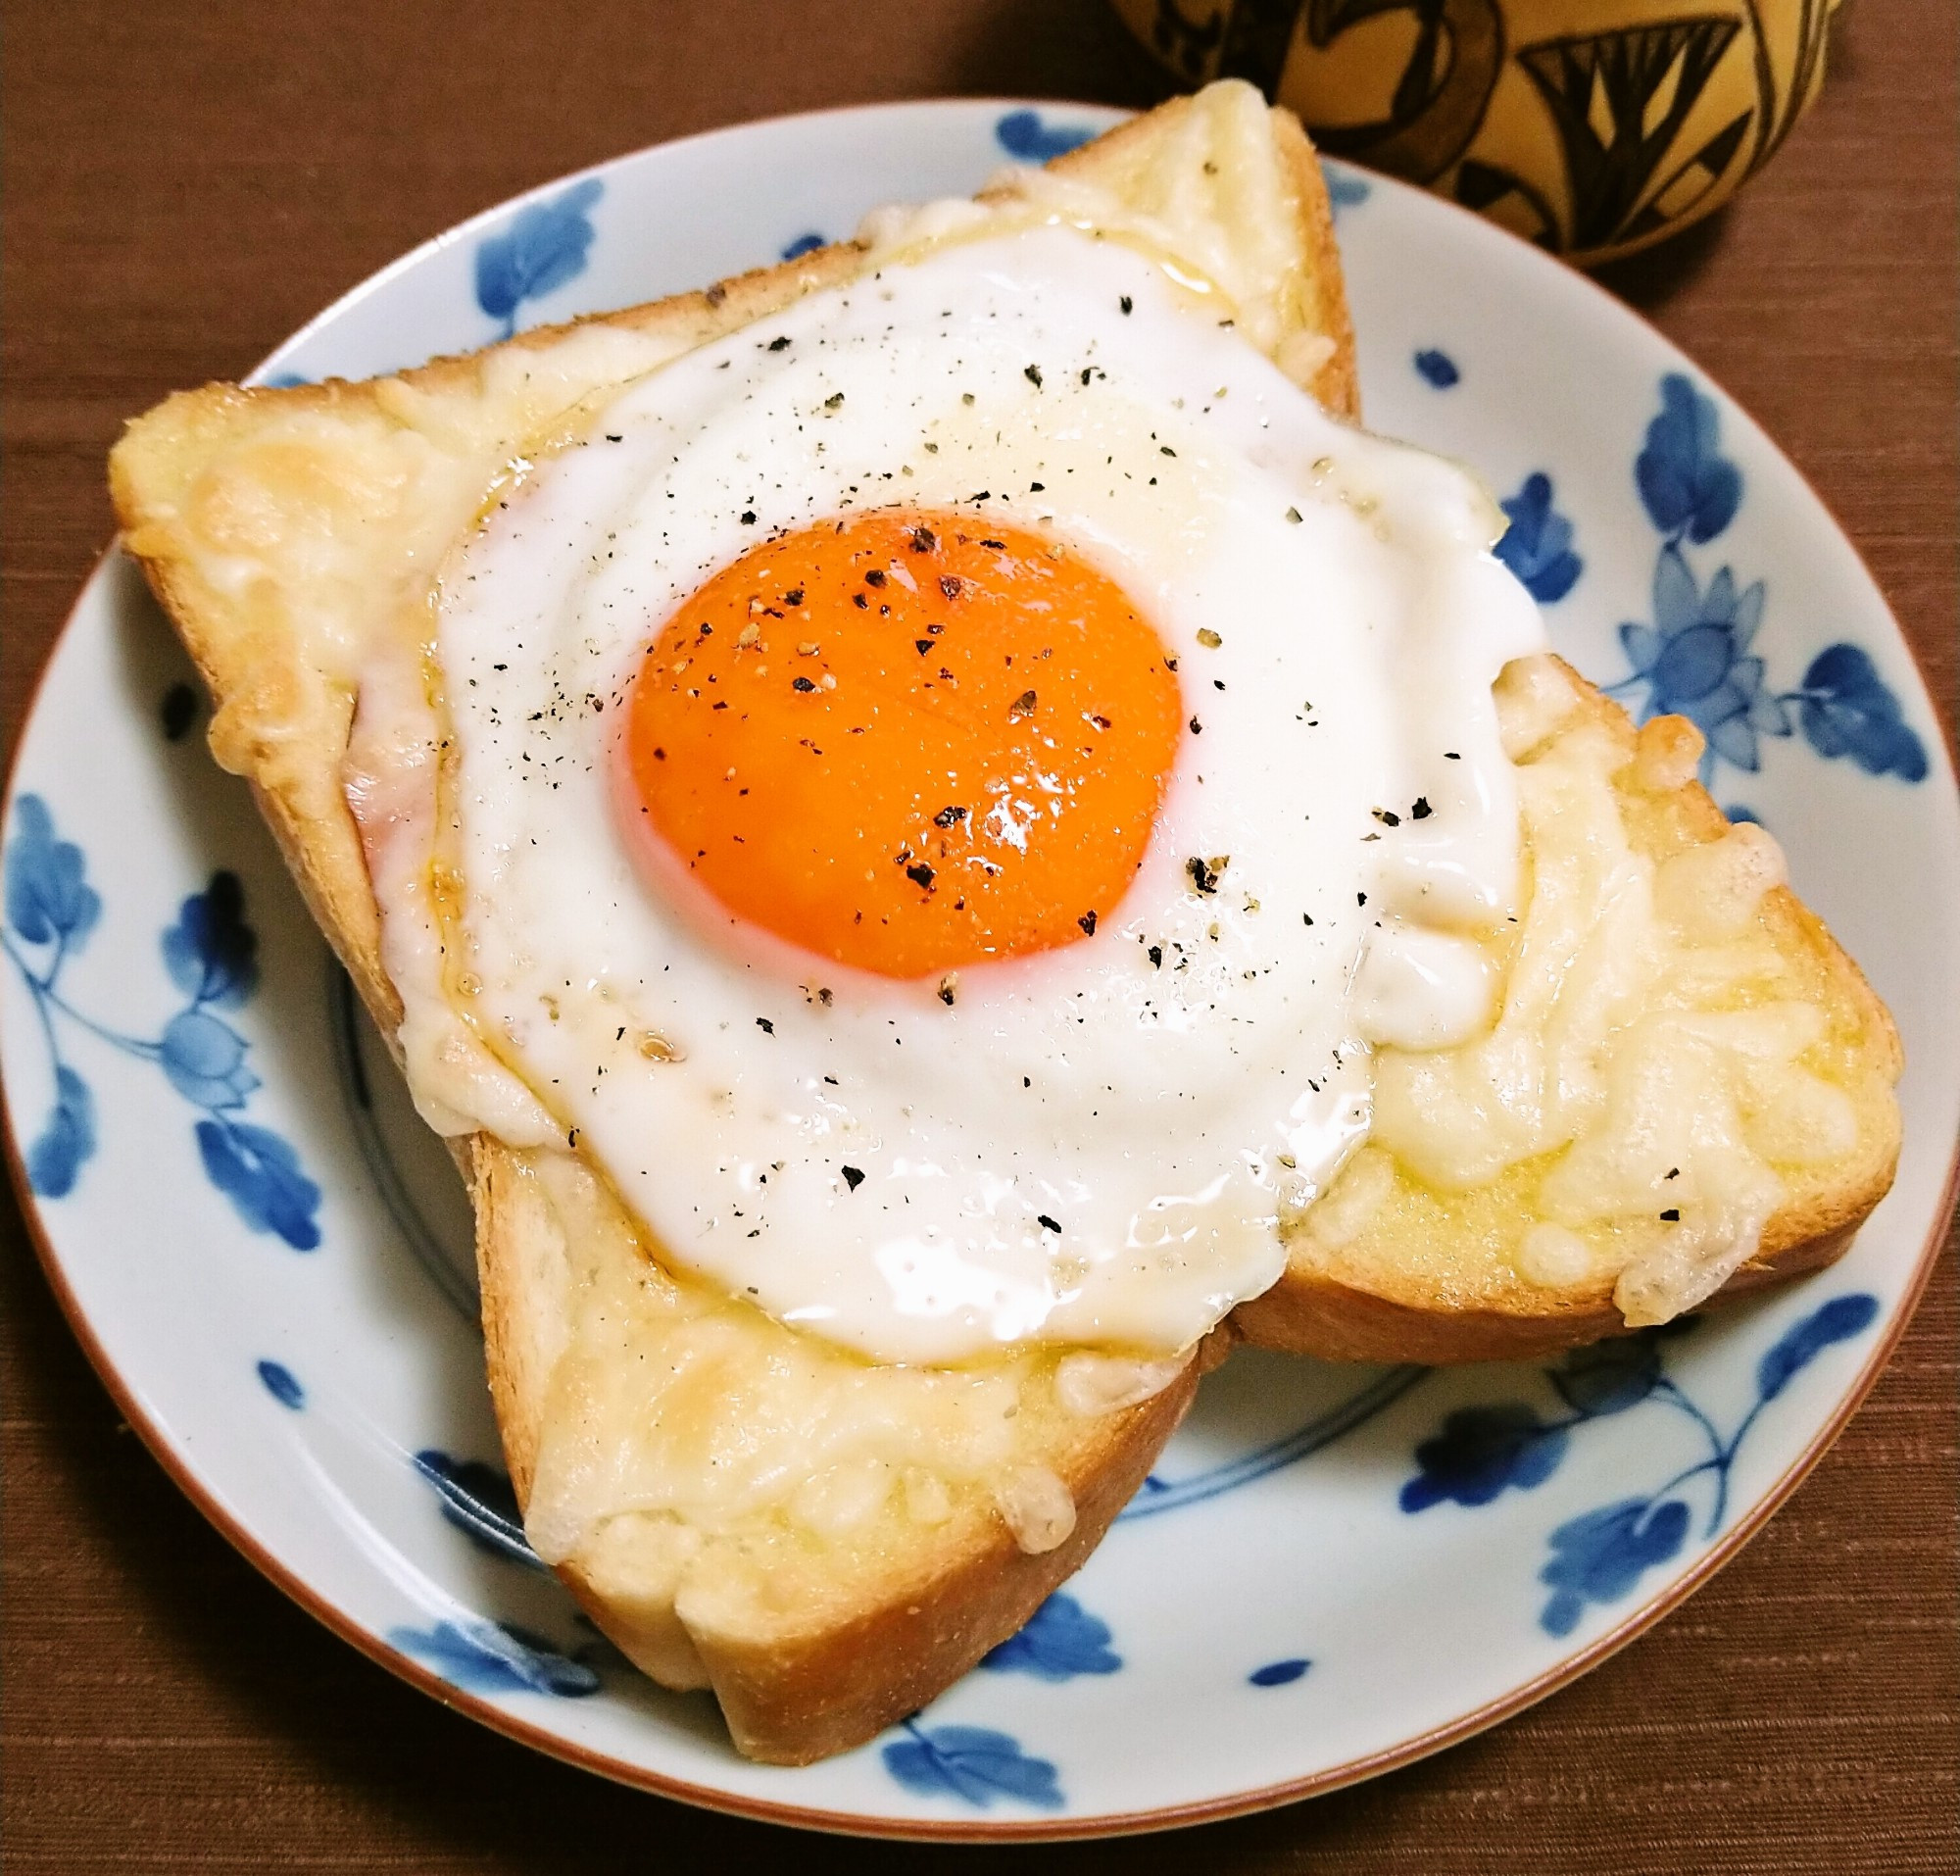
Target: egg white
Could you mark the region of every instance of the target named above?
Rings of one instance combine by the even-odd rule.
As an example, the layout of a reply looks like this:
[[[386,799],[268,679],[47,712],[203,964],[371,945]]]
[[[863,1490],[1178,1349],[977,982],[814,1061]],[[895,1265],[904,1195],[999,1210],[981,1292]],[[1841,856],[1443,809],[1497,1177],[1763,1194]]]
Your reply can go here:
[[[1516,893],[1516,812],[1488,688],[1503,661],[1542,642],[1534,608],[1489,554],[1490,503],[1460,470],[1334,423],[1235,330],[1229,309],[1135,249],[1052,226],[951,246],[824,295],[681,359],[625,391],[496,511],[444,574],[435,649],[451,732],[442,856],[463,882],[447,980],[477,1032],[608,1176],[667,1259],[879,1359],[954,1363],[1025,1339],[1176,1351],[1281,1272],[1280,1219],[1321,1190],[1368,1125],[1368,1050],[1349,986],[1371,935],[1376,1001],[1446,1034],[1477,998],[1446,935],[1501,917]],[[956,1002],[811,959],[786,972],[738,940],[720,943],[649,885],[619,829],[609,771],[623,698],[655,633],[704,578],[772,530],[888,503],[1013,518],[1088,556],[1122,585],[1178,662],[1188,728],[1151,849],[1129,893],[1079,945],[960,971]],[[1224,857],[1214,891],[1200,891],[1188,863]]]

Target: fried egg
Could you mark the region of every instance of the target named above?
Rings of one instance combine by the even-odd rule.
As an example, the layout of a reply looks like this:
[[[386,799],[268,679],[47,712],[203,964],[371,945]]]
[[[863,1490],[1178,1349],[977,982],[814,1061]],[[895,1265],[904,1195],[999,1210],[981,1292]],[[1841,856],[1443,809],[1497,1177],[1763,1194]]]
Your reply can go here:
[[[527,467],[443,570],[431,676],[446,715],[437,855],[446,999],[555,1131],[604,1173],[663,1259],[879,1360],[956,1364],[1029,1340],[1157,1353],[1180,1350],[1283,1270],[1282,1232],[1367,1134],[1372,1040],[1443,1046],[1489,1019],[1485,933],[1516,909],[1518,814],[1489,690],[1501,664],[1543,643],[1535,608],[1488,550],[1497,528],[1489,498],[1455,466],[1337,424],[1237,330],[1218,293],[1143,247],[1044,225],[943,243],[684,356],[617,394],[571,444]]]

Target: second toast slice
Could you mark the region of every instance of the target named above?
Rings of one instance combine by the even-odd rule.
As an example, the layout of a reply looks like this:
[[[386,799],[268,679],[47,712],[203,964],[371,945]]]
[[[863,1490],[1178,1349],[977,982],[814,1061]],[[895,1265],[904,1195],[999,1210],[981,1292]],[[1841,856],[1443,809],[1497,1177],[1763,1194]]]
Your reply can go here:
[[[1731,825],[1695,778],[1701,733],[1680,716],[1641,725],[1560,661],[1546,656],[1511,665],[1496,687],[1501,727],[1520,775],[1523,835],[1534,880],[1517,929],[1503,942],[1505,980],[1490,1029],[1464,1047],[1431,1054],[1380,1050],[1372,1139],[1291,1235],[1288,1269],[1273,1289],[1235,1311],[1235,1327],[1259,1346],[1345,1360],[1446,1362],[1536,1358],[1782,1281],[1834,1259],[1890,1185],[1899,1148],[1899,1041],[1886,1009],[1820,921],[1788,891],[1776,843],[1752,824]]]

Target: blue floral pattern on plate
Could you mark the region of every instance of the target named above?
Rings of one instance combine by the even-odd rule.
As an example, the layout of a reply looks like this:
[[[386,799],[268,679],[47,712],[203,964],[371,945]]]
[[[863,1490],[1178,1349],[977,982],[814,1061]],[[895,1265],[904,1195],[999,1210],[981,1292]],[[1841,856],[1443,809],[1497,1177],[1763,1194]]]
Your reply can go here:
[[[1291,1684],[1304,1677],[1312,1665],[1311,1659],[1303,1657],[1290,1657],[1269,1662],[1250,1672],[1247,1677],[1249,1683],[1254,1687],[1269,1688]]]
[[[1042,1809],[1060,1809],[1065,1803],[1054,1762],[1025,1753],[1012,1736],[997,1730],[963,1725],[923,1728],[915,1719],[903,1722],[903,1737],[882,1747],[882,1759],[888,1771],[905,1789],[927,1796],[951,1795],[984,1810],[1003,1797]]]
[[[458,1686],[479,1693],[540,1692],[572,1698],[592,1694],[602,1684],[593,1662],[620,1657],[583,1615],[575,1618],[591,1631],[591,1638],[567,1654],[523,1627],[477,1618],[462,1623],[441,1619],[426,1629],[401,1625],[388,1630],[388,1641],[429,1664]],[[514,1490],[506,1471],[483,1461],[458,1460],[435,1449],[414,1455],[415,1469],[437,1490],[444,1515],[481,1549],[539,1570],[546,1568],[525,1540]],[[306,1388],[285,1364],[267,1358],[256,1364],[258,1379],[281,1407],[298,1413],[308,1406]]]
[[[1461,373],[1460,369],[1452,357],[1440,349],[1426,348],[1415,352],[1412,361],[1415,370],[1432,387],[1440,390],[1452,388],[1460,381]]]
[[[1042,163],[1074,150],[1092,139],[1096,133],[1093,127],[1077,124],[1052,123],[1038,110],[1020,109],[1004,115],[997,123],[995,134],[1002,149],[1019,162]]]
[[[518,211],[503,233],[481,239],[475,254],[474,280],[477,303],[485,315],[501,323],[501,338],[514,335],[518,312],[526,301],[537,300],[583,273],[596,231],[588,213],[602,196],[605,184],[599,177],[586,177],[551,200],[532,204]]]
[[[1371,191],[1369,182],[1364,175],[1343,165],[1332,163],[1322,159],[1322,171],[1332,212],[1337,222],[1341,221],[1345,211],[1358,207],[1368,201]]]
[[[288,1367],[274,1359],[265,1358],[256,1363],[256,1373],[267,1391],[283,1407],[292,1411],[300,1411],[307,1405],[304,1387]]]
[[[1661,407],[1635,461],[1635,482],[1646,515],[1663,537],[1652,581],[1652,622],[1622,622],[1620,638],[1632,674],[1605,687],[1612,694],[1646,686],[1640,718],[1676,713],[1694,722],[1708,740],[1700,765],[1704,785],[1720,761],[1750,773],[1760,769],[1759,736],[1788,738],[1798,726],[1816,754],[1832,759],[1848,757],[1867,772],[1918,783],[1928,772],[1927,751],[1866,651],[1847,642],[1828,646],[1813,658],[1798,688],[1778,694],[1765,688],[1766,663],[1750,651],[1763,618],[1766,588],[1761,578],[1742,588],[1727,564],[1701,585],[1684,550],[1714,541],[1734,520],[1744,495],[1740,469],[1721,453],[1718,409],[1684,373],[1670,372],[1660,380]]]
[[[1705,1437],[1708,1453],[1643,1496],[1629,1497],[1563,1522],[1548,1535],[1552,1555],[1539,1574],[1553,1594],[1539,1618],[1547,1634],[1563,1638],[1577,1625],[1589,1604],[1617,1601],[1632,1590],[1645,1570],[1678,1555],[1692,1522],[1690,1506],[1669,1495],[1705,1474],[1714,1482],[1704,1535],[1711,1539],[1725,1522],[1730,1474],[1738,1452],[1761,1413],[1825,1348],[1864,1333],[1880,1312],[1876,1297],[1857,1291],[1837,1296],[1797,1319],[1761,1358],[1755,1375],[1757,1399],[1728,1437],[1664,1368],[1664,1342],[1694,1327],[1690,1318],[1574,1350],[1556,1366],[1544,1371],[1565,1411],[1548,1420],[1531,1404],[1513,1399],[1451,1410],[1439,1431],[1414,1449],[1418,1471],[1402,1485],[1398,1502],[1412,1515],[1446,1502],[1472,1507],[1489,1505],[1508,1489],[1531,1491],[1553,1475],[1567,1453],[1573,1428],[1654,1402],[1685,1414]]]
[[[1574,533],[1572,521],[1554,509],[1552,480],[1545,472],[1536,471],[1527,476],[1517,493],[1499,503],[1508,524],[1493,551],[1540,604],[1551,604],[1564,598],[1578,581],[1585,563],[1572,549]]]
[[[457,1458],[439,1449],[423,1449],[414,1456],[415,1468],[436,1490],[444,1517],[483,1551],[542,1571],[546,1567],[527,1542],[514,1487],[506,1470],[486,1461]]]
[[[1106,1675],[1120,1670],[1123,1658],[1111,1650],[1112,1633],[1107,1624],[1088,1611],[1073,1596],[1057,1591],[1042,1604],[1021,1630],[983,1656],[980,1667],[997,1672],[1023,1672],[1045,1682],[1062,1682],[1079,1675]]]
[[[451,1683],[468,1692],[492,1695],[531,1692],[577,1699],[597,1692],[602,1684],[599,1674],[583,1660],[555,1650],[549,1642],[525,1629],[479,1620],[460,1623],[444,1619],[424,1629],[401,1624],[388,1630],[386,1639],[394,1646],[427,1664]]]
[[[1117,1517],[1120,1523],[1155,1516],[1208,1501],[1250,1484],[1296,1464],[1371,1420],[1427,1378],[1432,1371],[1409,1363],[1385,1371],[1327,1411],[1312,1416],[1298,1426],[1241,1455],[1182,1478],[1168,1479],[1153,1472]]]
[[[60,984],[66,965],[81,952],[101,913],[102,901],[88,882],[82,849],[58,837],[51,814],[39,795],[23,794],[15,805],[15,831],[4,852],[6,926],[0,941],[32,998],[54,1069],[54,1110],[24,1155],[29,1185],[39,1198],[68,1197],[97,1148],[94,1100],[87,1083],[64,1054],[56,1017],[128,1056],[156,1061],[174,1090],[205,1112],[193,1130],[205,1173],[252,1231],[275,1234],[295,1250],[311,1251],[321,1241],[317,1215],[321,1194],[281,1135],[237,1117],[260,1079],[246,1064],[249,1043],[214,1012],[242,1008],[257,987],[257,936],[244,918],[242,887],[234,873],[216,871],[204,892],[184,899],[176,921],[161,934],[161,955],[172,981],[187,1000],[155,1041],[126,1034],[93,1018],[71,1002]]]

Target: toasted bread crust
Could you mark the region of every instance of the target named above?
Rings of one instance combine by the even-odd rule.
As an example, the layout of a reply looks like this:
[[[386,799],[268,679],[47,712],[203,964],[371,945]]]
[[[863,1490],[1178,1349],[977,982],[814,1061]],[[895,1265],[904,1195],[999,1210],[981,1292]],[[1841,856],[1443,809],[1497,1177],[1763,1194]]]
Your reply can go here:
[[[1390,1282],[1382,1279],[1377,1259],[1328,1252],[1297,1237],[1286,1272],[1271,1290],[1234,1310],[1233,1323],[1251,1345],[1329,1359],[1438,1364],[1533,1358],[1628,1331],[1607,1273],[1578,1288],[1546,1287],[1512,1278],[1488,1296],[1445,1295],[1424,1265],[1421,1245],[1410,1246]],[[1735,1272],[1711,1303],[1732,1301],[1826,1265],[1841,1254],[1891,1184],[1900,1148],[1897,1105],[1886,1098],[1862,1110],[1859,1147],[1827,1186],[1797,1197],[1767,1220],[1757,1252]],[[1783,951],[1807,954],[1818,964],[1834,1013],[1857,1037],[1867,1085],[1889,1090],[1903,1063],[1896,1030],[1881,999],[1822,923],[1786,886],[1766,894],[1761,917]],[[1701,748],[1700,732],[1680,716],[1655,717],[1637,731],[1624,711],[1562,661],[1553,661],[1574,692],[1574,707],[1555,736],[1585,725],[1605,729],[1623,748],[1627,759],[1691,770]],[[1657,859],[1721,837],[1730,821],[1692,774],[1673,787],[1644,793],[1647,815],[1628,828],[1635,847]]]
[[[914,1573],[892,1578],[845,1623],[817,1626],[791,1638],[694,1628],[689,1635],[740,1751],[767,1763],[803,1764],[847,1750],[920,1708],[1030,1618],[1047,1597],[1080,1567],[1137,1490],[1195,1397],[1198,1381],[1230,1351],[1232,1331],[1213,1330],[1179,1378],[1141,1406],[1102,1419],[1057,1469],[1076,1499],[1076,1527],[1061,1547],[1036,1555],[1022,1551],[996,1516],[964,1524],[957,1543],[937,1547]],[[561,1573],[574,1595],[628,1656],[642,1660],[642,1635],[613,1600],[596,1592],[575,1561]],[[663,1617],[655,1610],[648,1642],[663,1642]]]
[[[226,575],[223,547],[258,524],[252,513],[213,513],[213,469],[301,422],[344,429],[396,451],[397,478],[371,490],[331,483],[367,466],[330,459],[291,513],[388,525],[407,568],[387,591],[363,592],[369,618],[403,619],[426,603],[430,566],[469,522],[498,465],[578,406],[675,355],[859,274],[867,250],[848,242],[665,301],[526,332],[477,354],[438,360],[390,379],[251,390],[223,384],[174,396],[130,425],[110,460],[110,487],[125,539],[212,692],[211,748],[222,766],[245,776],[308,905],[396,1054],[403,1005],[381,963],[379,913],[341,780],[356,708],[354,684],[308,635],[304,591],[241,591]],[[1137,1407],[1075,1423],[1044,1455],[1075,1500],[1075,1526],[1056,1548],[1026,1553],[996,1509],[971,1509],[893,1560],[841,1618],[833,1610],[802,1628],[688,1620],[669,1596],[635,1596],[575,1554],[558,1572],[602,1628],[653,1676],[679,1687],[712,1685],[740,1749],[758,1758],[801,1763],[855,1746],[924,1703],[1020,1625],[1098,1542],[1188,1408],[1200,1372],[1222,1357],[1232,1333],[1221,1326],[1169,1386]],[[562,1268],[554,1273],[554,1224],[526,1187],[522,1156],[482,1132],[450,1141],[475,1205],[487,1373],[518,1503],[531,1500],[551,1377],[567,1330]],[[1339,416],[1357,413],[1354,361],[1327,198],[1310,146],[1290,116],[1268,116],[1296,222],[1298,329],[1330,340],[1307,384]],[[1195,101],[1178,100],[1057,161],[1055,168],[1092,179],[1190,128]],[[481,432],[484,410],[502,426]]]
[[[1015,1633],[1054,1590],[1080,1567],[1132,1496],[1190,1406],[1207,1358],[1192,1361],[1172,1385],[1125,1414],[1108,1416],[1094,1443],[1080,1449],[1061,1471],[1076,1500],[1076,1527],[1060,1548],[1028,1555],[995,1520],[957,1555],[939,1556],[928,1580],[900,1585],[849,1624],[826,1629],[796,1650],[697,1635],[714,1690],[740,1748],[753,1758],[799,1764],[844,1750],[907,1715],[971,1667],[1004,1637]],[[1223,1351],[1229,1331],[1213,1331],[1213,1348]]]
[[[1579,1346],[1631,1332],[1610,1295],[1549,1293],[1537,1312],[1439,1307],[1436,1301],[1402,1303],[1312,1267],[1291,1267],[1272,1291],[1234,1311],[1232,1321],[1249,1345],[1331,1360],[1433,1365],[1542,1359]],[[1830,1264],[1847,1249],[1882,1190],[1844,1225],[1775,1249],[1769,1246],[1740,1268],[1711,1303],[1731,1302]]]

